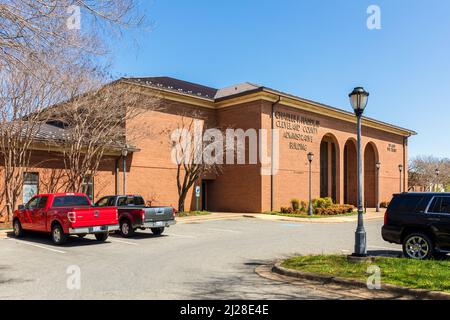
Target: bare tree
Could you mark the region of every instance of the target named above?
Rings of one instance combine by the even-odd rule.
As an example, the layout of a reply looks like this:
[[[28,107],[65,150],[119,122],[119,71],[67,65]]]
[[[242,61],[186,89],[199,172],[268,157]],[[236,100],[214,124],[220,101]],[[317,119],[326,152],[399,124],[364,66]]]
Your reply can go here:
[[[41,112],[43,108],[79,95],[87,90],[96,90],[92,83],[98,84],[105,80],[103,66],[96,57],[104,57],[107,52],[106,40],[111,31],[120,33],[123,28],[144,25],[145,17],[136,9],[134,0],[0,0],[0,153],[4,176],[4,185],[3,194],[9,218],[22,191],[23,183],[23,174],[29,166],[32,146],[39,138],[40,126],[46,121],[45,117],[50,114]]]
[[[203,114],[199,112],[193,112],[189,114],[182,114],[181,119],[177,128],[171,135],[172,153],[172,160],[176,165],[176,178],[178,194],[178,212],[185,212],[185,202],[188,193],[195,184],[199,182],[201,178],[207,175],[217,175],[222,173],[223,167],[223,157],[226,151],[226,145],[223,139],[225,130],[217,128],[209,130],[213,134],[208,136],[208,130],[207,123]]]
[[[419,156],[410,160],[409,165],[408,177],[409,185],[413,187],[422,187],[426,191],[432,191],[437,186],[442,186],[445,188],[450,185],[450,159],[444,158],[439,158],[432,156]],[[436,169],[440,170],[438,175]]]
[[[144,25],[145,17],[136,7],[136,0],[38,0],[0,0],[0,67],[8,67],[19,64],[25,67],[30,60],[34,63],[42,62],[42,57],[36,53],[66,50],[69,54],[72,50],[80,50],[87,54],[103,55],[106,51],[106,47],[100,39],[102,34],[115,30],[118,34],[124,27]]]
[[[4,174],[4,183],[3,196],[6,202],[8,217],[11,217],[12,211],[16,204],[18,199],[22,192],[24,171],[26,171],[30,163],[31,146],[37,137],[40,130],[41,121],[36,117],[42,109],[50,103],[53,103],[60,99],[58,88],[50,84],[54,75],[52,69],[45,69],[41,68],[33,74],[32,74],[25,68],[14,68],[12,72],[7,72],[3,73],[0,82],[0,157],[2,162]],[[40,77],[49,79],[49,82],[43,81],[37,81],[34,75],[38,72]]]
[[[82,192],[83,181],[96,175],[101,164],[105,157],[115,154],[121,154],[122,149],[132,148],[133,142],[140,137],[146,135],[147,131],[145,127],[135,128],[130,123],[143,113],[155,110],[158,106],[158,98],[134,92],[128,84],[124,84],[119,81],[90,91],[85,94],[76,96],[64,103],[55,106],[43,112],[44,116],[64,128],[66,133],[63,141],[50,142],[62,146],[63,158],[68,181],[66,190],[73,192]]]

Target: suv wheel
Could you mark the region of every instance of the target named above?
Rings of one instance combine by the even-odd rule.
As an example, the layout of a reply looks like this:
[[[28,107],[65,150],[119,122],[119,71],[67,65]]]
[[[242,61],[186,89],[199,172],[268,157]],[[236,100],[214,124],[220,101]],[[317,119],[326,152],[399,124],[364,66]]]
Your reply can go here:
[[[13,226],[14,236],[18,238],[22,237],[24,233],[23,229],[22,229],[20,221],[17,219],[15,220],[14,221]]]
[[[107,233],[98,233],[94,235],[96,236],[95,237],[97,241],[103,242],[107,240],[109,236],[109,234]]]
[[[53,243],[57,245],[61,245],[65,243],[66,242],[68,237],[64,232],[63,228],[58,224],[55,224],[52,228],[51,234]]]
[[[434,253],[434,249],[433,244],[431,240],[427,235],[420,233],[409,234],[404,240],[403,243],[403,252],[405,257],[413,259],[420,260],[430,259]]]
[[[122,236],[123,237],[128,238],[133,236],[135,231],[130,221],[126,219],[125,219],[120,222],[120,233]]]

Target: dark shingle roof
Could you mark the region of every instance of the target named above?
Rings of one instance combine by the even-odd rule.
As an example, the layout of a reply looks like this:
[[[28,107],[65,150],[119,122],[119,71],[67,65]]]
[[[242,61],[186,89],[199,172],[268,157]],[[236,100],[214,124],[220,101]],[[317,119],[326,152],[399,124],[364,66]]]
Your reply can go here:
[[[158,88],[162,88],[178,92],[211,99],[214,99],[218,89],[213,88],[198,84],[177,79],[169,77],[143,77],[141,78],[123,78],[126,80],[146,85],[152,86]]]

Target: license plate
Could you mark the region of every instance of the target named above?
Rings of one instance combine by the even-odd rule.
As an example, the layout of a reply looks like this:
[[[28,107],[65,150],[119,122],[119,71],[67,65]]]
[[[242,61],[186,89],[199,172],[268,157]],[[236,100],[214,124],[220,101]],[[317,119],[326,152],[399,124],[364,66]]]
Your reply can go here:
[[[103,231],[103,227],[99,226],[95,227],[93,227],[92,229],[92,233],[93,232]]]
[[[154,224],[157,226],[164,226],[164,222],[163,221],[159,221]]]

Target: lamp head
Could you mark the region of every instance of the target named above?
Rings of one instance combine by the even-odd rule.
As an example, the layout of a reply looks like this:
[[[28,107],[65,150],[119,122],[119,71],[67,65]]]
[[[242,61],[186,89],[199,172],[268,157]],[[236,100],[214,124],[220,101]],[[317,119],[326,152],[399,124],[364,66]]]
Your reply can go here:
[[[360,115],[362,114],[367,105],[369,94],[369,93],[365,91],[363,87],[357,87],[349,94],[350,102],[355,113],[355,114]]]

